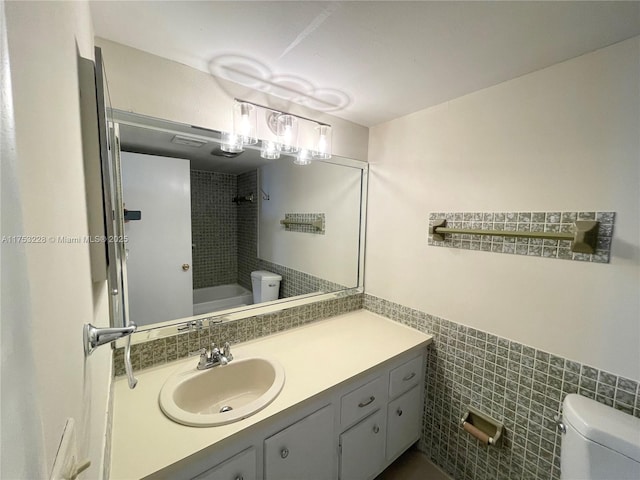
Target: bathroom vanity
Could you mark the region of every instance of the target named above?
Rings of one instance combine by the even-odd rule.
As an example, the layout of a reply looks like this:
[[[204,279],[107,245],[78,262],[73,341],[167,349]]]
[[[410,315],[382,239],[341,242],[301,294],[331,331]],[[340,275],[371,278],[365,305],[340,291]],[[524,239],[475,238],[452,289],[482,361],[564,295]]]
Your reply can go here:
[[[139,385],[134,391],[129,389],[125,378],[115,379],[112,442],[111,479],[151,478],[236,480],[329,479],[370,479],[379,473],[420,437],[422,423],[425,350],[432,337],[364,310],[361,310],[233,346],[234,361],[255,357],[270,358],[282,365],[286,378],[280,394],[267,406],[253,415],[233,423],[211,427],[184,426],[167,418],[160,408],[158,398],[164,383],[176,372],[192,366],[194,371],[199,359],[192,357],[138,373]]]

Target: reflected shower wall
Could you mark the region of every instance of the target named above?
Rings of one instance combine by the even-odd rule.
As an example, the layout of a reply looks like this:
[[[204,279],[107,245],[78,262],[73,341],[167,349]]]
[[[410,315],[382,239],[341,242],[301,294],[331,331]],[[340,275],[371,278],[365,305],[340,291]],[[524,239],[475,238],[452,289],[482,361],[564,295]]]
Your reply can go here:
[[[191,170],[191,201],[193,270],[193,288],[198,289],[236,283],[238,271],[238,240],[237,207],[232,201],[237,189],[237,179],[235,175],[207,171]]]

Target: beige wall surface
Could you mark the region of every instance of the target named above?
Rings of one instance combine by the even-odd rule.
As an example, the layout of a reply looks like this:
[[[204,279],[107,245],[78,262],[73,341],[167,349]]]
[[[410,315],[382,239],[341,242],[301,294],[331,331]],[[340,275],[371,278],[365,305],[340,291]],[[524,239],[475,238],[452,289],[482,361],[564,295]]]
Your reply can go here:
[[[126,111],[217,130],[233,130],[232,105],[235,97],[333,125],[333,154],[366,161],[368,142],[368,128],[331,115],[306,108],[249,88],[218,78],[195,69],[124,45],[98,38],[95,43],[102,49],[112,104],[114,108]]]
[[[308,166],[300,167],[287,160],[279,160],[259,168],[259,189],[269,193],[270,201],[259,199],[260,211],[258,225],[258,258],[265,260],[316,276],[325,280],[354,288],[358,283],[358,274],[360,227],[361,169],[328,163],[314,162]],[[279,222],[288,214],[323,213],[325,217],[325,230],[323,234],[302,233],[287,230]]]
[[[631,378],[640,378],[640,94],[640,38],[635,38],[372,128],[369,147],[370,174],[366,269],[367,293]],[[427,246],[428,213],[443,212],[560,211],[616,211],[611,264],[598,264]]]
[[[84,478],[101,478],[105,443],[107,401],[111,378],[111,353],[108,347],[101,348],[88,358],[83,355],[82,329],[85,322],[108,327],[108,308],[105,300],[106,284],[91,284],[88,244],[62,244],[49,237],[87,235],[87,216],[85,195],[79,106],[77,54],[93,59],[93,33],[88,4],[84,2],[6,2],[5,6],[8,46],[2,61],[9,61],[11,87],[2,93],[12,100],[14,119],[3,119],[3,141],[8,140],[4,133],[12,132],[14,147],[3,158],[3,177],[15,164],[13,194],[8,205],[3,191],[3,235],[19,234],[46,237],[46,244],[3,245],[3,277],[25,280],[8,297],[3,296],[2,339],[3,343],[2,436],[2,478],[48,478],[67,418],[75,419],[79,459],[93,462]],[[4,222],[7,210],[17,220],[9,225]],[[11,265],[13,270],[5,272],[4,265]],[[12,405],[13,411],[4,410]]]

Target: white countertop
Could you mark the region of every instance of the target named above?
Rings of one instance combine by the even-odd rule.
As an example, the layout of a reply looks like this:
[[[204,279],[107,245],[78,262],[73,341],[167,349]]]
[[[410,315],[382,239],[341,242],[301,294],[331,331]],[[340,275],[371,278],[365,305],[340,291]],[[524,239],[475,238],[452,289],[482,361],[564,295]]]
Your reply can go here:
[[[246,419],[226,425],[204,428],[183,426],[168,419],[161,411],[158,401],[160,389],[169,376],[187,363],[193,364],[194,372],[198,359],[192,357],[156,367],[137,373],[138,385],[133,391],[128,388],[126,377],[120,377],[114,380],[114,405],[112,439],[111,479],[129,479],[147,476],[226,438],[263,421],[409,350],[430,344],[432,337],[365,310],[360,310],[233,346],[232,351],[236,359],[254,356],[273,358],[281,363],[285,370],[286,379],[282,391],[270,405]]]

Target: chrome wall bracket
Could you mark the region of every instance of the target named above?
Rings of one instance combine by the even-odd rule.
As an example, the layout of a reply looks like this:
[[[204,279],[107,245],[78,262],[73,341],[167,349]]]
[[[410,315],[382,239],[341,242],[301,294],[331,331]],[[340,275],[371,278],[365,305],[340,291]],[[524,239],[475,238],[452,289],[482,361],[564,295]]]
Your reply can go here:
[[[84,350],[86,356],[90,355],[99,346],[130,335],[136,331],[137,326],[131,322],[130,326],[118,328],[97,328],[90,324],[85,324],[83,328]]]

